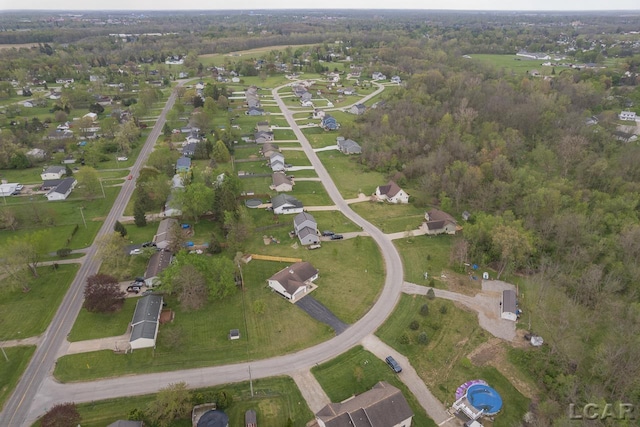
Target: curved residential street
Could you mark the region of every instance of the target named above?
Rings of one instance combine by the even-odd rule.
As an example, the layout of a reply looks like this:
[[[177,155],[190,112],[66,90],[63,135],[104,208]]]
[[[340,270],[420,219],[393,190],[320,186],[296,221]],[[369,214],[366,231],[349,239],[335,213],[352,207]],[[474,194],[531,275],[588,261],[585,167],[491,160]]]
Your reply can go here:
[[[295,353],[248,363],[123,377],[89,382],[60,384],[51,375],[56,357],[82,305],[82,286],[87,276],[96,272],[100,264],[95,258],[95,245],[91,247],[87,257],[36,353],[0,418],[0,426],[30,425],[54,404],[65,401],[85,402],[129,395],[136,395],[156,392],[170,383],[185,381],[192,387],[203,387],[249,380],[249,373],[253,379],[282,375],[300,375],[314,365],[331,359],[358,344],[363,344],[375,354],[380,356],[392,350],[371,335],[391,314],[398,301],[404,285],[402,261],[390,238],[373,225],[356,214],[342,197],[333,181],[277,92],[288,84],[272,90],[273,96],[336,207],[349,219],[360,226],[378,245],[385,263],[386,276],[384,286],[376,303],[366,315],[333,339]],[[424,407],[431,418],[439,425],[461,425],[458,421],[452,418],[441,403],[431,394],[417,374],[407,363],[405,371],[400,376]],[[116,218],[120,217],[135,185],[132,180],[125,185],[98,236],[111,231]],[[175,92],[165,107],[133,169],[135,176],[151,150],[163,124],[165,115],[175,99]],[[380,87],[372,96],[385,88]]]
[[[81,263],[80,267],[52,321],[43,335],[31,360],[12,394],[6,402],[0,417],[0,426],[16,426],[31,425],[35,419],[43,414],[46,406],[39,406],[39,390],[45,381],[50,379],[61,347],[65,342],[68,335],[82,306],[84,285],[87,277],[98,272],[101,262],[96,256],[97,248],[95,242],[101,237],[112,232],[116,220],[120,218],[135,188],[135,179],[125,182],[110,211],[98,233],[94,242],[86,251],[86,255],[83,259],[71,260]],[[162,129],[167,112],[172,108],[177,94],[173,91],[131,169],[131,174],[136,177],[149,156]],[[70,400],[65,393],[50,396],[61,402]]]

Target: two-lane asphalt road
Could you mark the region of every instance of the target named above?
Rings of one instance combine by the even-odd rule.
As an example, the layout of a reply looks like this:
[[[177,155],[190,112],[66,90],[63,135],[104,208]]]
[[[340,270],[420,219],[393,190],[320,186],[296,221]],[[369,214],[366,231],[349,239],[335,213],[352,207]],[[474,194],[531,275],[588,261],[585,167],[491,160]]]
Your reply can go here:
[[[33,418],[32,404],[37,404],[36,395],[44,380],[51,375],[60,349],[71,329],[82,306],[84,285],[87,277],[97,273],[102,262],[97,256],[97,246],[95,242],[88,250],[80,268],[51,323],[45,332],[41,343],[37,348],[30,362],[11,396],[5,404],[4,409],[0,416],[0,426],[14,427],[26,425],[30,425]],[[115,221],[120,218],[135,188],[135,180],[126,180],[111,209],[96,237],[96,241],[103,236],[113,232]],[[131,173],[136,177],[151,152],[165,122],[166,114],[172,107],[176,98],[175,90],[171,95],[151,132],[148,137],[134,165],[131,169]],[[66,396],[57,394],[58,401],[66,401]],[[38,416],[43,414],[39,411]],[[181,81],[179,85],[185,84]]]

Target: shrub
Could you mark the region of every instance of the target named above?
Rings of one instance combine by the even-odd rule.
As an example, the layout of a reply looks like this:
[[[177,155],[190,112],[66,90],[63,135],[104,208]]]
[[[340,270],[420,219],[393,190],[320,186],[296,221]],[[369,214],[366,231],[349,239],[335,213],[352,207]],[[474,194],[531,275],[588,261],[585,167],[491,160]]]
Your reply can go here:
[[[403,345],[407,345],[411,343],[411,339],[408,333],[406,331],[402,333],[399,338],[399,343]]]
[[[427,345],[429,341],[427,334],[425,332],[421,332],[418,336],[417,340],[419,344],[423,345]]]
[[[440,308],[439,310],[441,314],[445,315],[446,313],[447,315],[448,309],[447,307],[444,303]]]
[[[76,426],[80,424],[81,418],[76,406],[74,403],[63,403],[56,405],[52,408],[42,417],[40,425],[43,427],[61,427]]]
[[[419,322],[416,320],[414,320],[410,323],[409,328],[412,330],[418,330],[420,326]]]
[[[62,258],[69,256],[71,253],[71,249],[69,248],[60,248],[62,249],[58,249],[56,253],[58,257],[64,257]]]
[[[435,293],[432,287],[427,291],[427,293],[426,295],[429,300],[434,300],[435,298]]]
[[[423,304],[420,309],[420,314],[423,316],[427,316],[429,313],[429,308],[427,304]]]

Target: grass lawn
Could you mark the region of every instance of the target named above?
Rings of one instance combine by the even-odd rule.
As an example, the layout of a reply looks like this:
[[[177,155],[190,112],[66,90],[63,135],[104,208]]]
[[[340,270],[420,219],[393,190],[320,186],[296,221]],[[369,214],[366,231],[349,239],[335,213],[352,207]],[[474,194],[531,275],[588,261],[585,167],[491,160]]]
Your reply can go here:
[[[297,140],[297,139],[293,130],[289,129],[281,129],[277,128],[273,130],[275,142],[277,144],[279,140]]]
[[[472,379],[484,379],[501,394],[504,403],[503,410],[495,419],[494,427],[517,425],[528,408],[530,402],[512,386],[506,378],[491,366],[474,366],[467,357],[470,352],[487,339],[489,334],[480,327],[475,313],[459,308],[449,301],[436,299],[432,301],[423,296],[402,295],[399,303],[394,312],[387,321],[376,333],[383,341],[408,357],[412,365],[436,397],[447,406],[451,405],[455,397],[455,391],[460,384]],[[418,344],[418,334],[425,332],[429,340],[427,345]],[[429,312],[426,317],[419,314],[422,304],[428,304]],[[409,324],[414,320],[419,323],[419,329],[414,331],[409,328]],[[402,340],[407,340],[409,344],[404,344]]]
[[[293,195],[302,202],[304,206],[315,206],[332,205],[333,203],[331,200],[322,183],[317,181],[297,181],[295,184],[291,193]]]
[[[250,392],[250,384],[246,382],[231,384],[209,388],[192,390],[192,394],[214,394],[223,389],[233,394],[233,403],[224,411],[229,417],[229,426],[244,426],[244,415],[247,409],[255,409],[260,427],[281,427],[287,425],[288,419],[292,419],[292,426],[302,427],[313,418],[313,414],[308,407],[294,381],[289,377],[273,377],[253,381],[253,398]],[[82,426],[87,427],[102,427],[120,419],[127,419],[128,414],[135,408],[144,410],[150,402],[154,401],[155,395],[143,395],[78,404],[78,408],[82,418]],[[187,420],[176,420],[171,426],[191,426],[191,419]]]
[[[42,167],[41,166],[25,169],[4,169],[0,170],[0,179],[5,180],[10,183],[31,184],[41,184],[42,182],[40,175],[42,172]]]
[[[313,148],[320,148],[337,144],[336,139],[341,134],[334,132],[328,132],[319,127],[315,127],[311,128],[302,129],[304,134],[307,138]]]
[[[524,75],[529,71],[536,70],[543,75],[551,75],[553,67],[543,67],[541,64],[548,61],[544,60],[531,60],[513,55],[489,54],[470,54],[472,60],[479,61],[499,69],[503,69],[513,74]],[[563,67],[557,67],[556,72],[560,71]]]
[[[4,403],[11,393],[19,380],[23,372],[26,368],[36,348],[35,346],[20,346],[16,347],[3,348],[4,355],[0,357],[0,409],[2,409]],[[5,353],[8,361],[4,357]]]
[[[404,269],[404,280],[421,285],[427,285],[427,281],[424,278],[424,272],[429,272],[429,278],[435,278],[436,287],[447,287],[441,281],[437,280],[442,272],[449,269],[449,255],[454,241],[456,237],[445,235],[438,236],[417,236],[408,239],[406,238],[394,240],[395,245],[402,258]]]
[[[293,165],[294,166],[311,166],[311,163],[304,151],[300,150],[283,150],[282,153],[285,158],[285,162]],[[294,148],[300,148],[297,144]]]
[[[350,157],[334,151],[327,152],[317,152],[318,156],[325,166],[344,198],[350,198],[357,197],[358,193],[372,194],[379,185],[385,185],[389,180],[381,173],[369,170],[357,162],[355,157]]]
[[[116,336],[124,334],[127,330],[128,325],[132,318],[138,298],[126,298],[122,309],[114,313],[92,313],[83,308],[80,312],[68,337],[69,342],[86,340]]]
[[[10,288],[4,287],[0,289],[0,340],[20,339],[38,335],[44,332],[49,324],[78,269],[78,264],[60,264],[56,271],[50,266],[39,267],[38,272],[40,276],[29,280],[30,292],[23,292],[21,287]]]
[[[247,209],[247,213],[251,217],[254,227],[262,227],[273,226],[279,224],[284,224],[282,227],[269,229],[267,234],[272,234],[281,240],[283,245],[287,246],[296,242],[288,237],[288,232],[293,229],[293,219],[294,215],[275,215],[262,209]],[[339,211],[316,211],[311,213],[318,224],[319,230],[332,230],[338,233],[342,233],[354,231],[361,231],[360,227],[356,225],[348,219]],[[249,243],[248,250],[260,253],[265,250],[276,250],[274,246],[265,247],[262,241],[262,235],[267,233],[256,230],[255,235]],[[299,252],[300,248],[294,251]],[[280,252],[282,249],[276,249]]]
[[[360,346],[356,346],[332,360],[316,367],[312,368],[312,372],[332,402],[337,403],[349,398],[354,395],[360,394],[371,389],[378,381],[385,381],[400,389],[414,413],[413,425],[423,427],[436,425],[428,416],[415,397],[389,368],[386,363]]]
[[[157,231],[159,222],[148,222],[144,227],[139,227],[132,223],[130,224],[124,224],[127,231],[127,239],[132,242],[138,244],[150,241],[152,240]]]
[[[245,159],[263,159],[263,156],[259,152],[260,148],[257,144],[249,147],[235,148],[234,151],[234,157],[236,160]]]
[[[350,205],[353,210],[386,233],[402,232],[417,229],[424,220],[424,209],[415,207],[411,204],[391,204],[375,202],[363,202]]]

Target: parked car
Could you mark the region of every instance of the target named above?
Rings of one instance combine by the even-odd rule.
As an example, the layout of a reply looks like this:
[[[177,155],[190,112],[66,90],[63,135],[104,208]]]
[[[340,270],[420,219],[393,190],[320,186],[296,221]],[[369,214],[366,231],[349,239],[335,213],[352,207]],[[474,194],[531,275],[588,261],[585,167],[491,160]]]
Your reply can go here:
[[[128,175],[127,180],[132,180],[133,176],[132,175]]]
[[[136,284],[134,283],[144,284],[145,282],[145,278],[141,277],[136,277],[133,283]]]
[[[127,292],[132,293],[138,294],[142,288],[139,286],[132,285],[127,287]]]
[[[403,370],[402,369],[395,359],[391,356],[388,356],[385,360],[386,362],[391,368],[395,373],[399,373]]]
[[[127,161],[128,159],[127,157],[121,156],[122,157],[117,157],[117,161]]]
[[[141,245],[144,248],[151,247],[155,247],[157,246],[155,242],[146,242]]]
[[[330,236],[330,239],[333,240],[339,240],[343,239],[343,235],[339,234],[334,234]]]
[[[309,251],[310,250],[314,250],[322,247],[321,246],[320,244],[312,244],[308,246]]]
[[[153,293],[153,290],[149,289],[145,290],[142,294],[142,296],[145,296]]]
[[[142,253],[142,249],[138,248],[134,249],[133,249],[128,253],[131,255],[135,255],[140,254]]]
[[[331,231],[327,230],[326,230],[322,232],[322,236],[333,236],[335,233]]]

